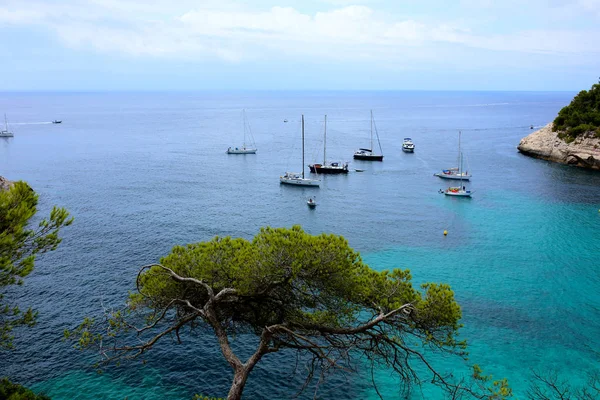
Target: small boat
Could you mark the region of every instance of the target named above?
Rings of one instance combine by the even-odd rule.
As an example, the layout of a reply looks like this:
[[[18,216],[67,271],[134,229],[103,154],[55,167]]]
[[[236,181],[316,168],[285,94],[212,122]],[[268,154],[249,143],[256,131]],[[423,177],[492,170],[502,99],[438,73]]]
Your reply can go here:
[[[374,120],[372,110],[371,111],[371,129],[370,144],[370,148],[359,148],[354,154],[353,158],[358,160],[369,161],[383,161],[383,156],[380,142],[376,126]],[[375,132],[379,146],[381,154],[375,154],[373,151],[373,128],[375,125]]]
[[[320,183],[320,180],[312,179],[305,178],[304,169],[305,169],[304,158],[304,117],[302,114],[302,173],[286,172],[284,175],[280,176],[280,183],[285,184],[301,186],[315,187],[319,187]]]
[[[326,157],[326,133],[327,121],[327,117],[325,114],[324,125],[324,155],[322,164],[317,163],[308,165],[311,173],[336,174],[344,174],[348,173],[348,163],[338,162],[327,162]]]
[[[286,119],[284,119],[283,122],[286,123],[289,121]]]
[[[14,135],[13,133],[9,131],[7,121],[6,114],[4,115],[5,119],[5,126],[3,130],[0,130],[0,137],[14,137]]]
[[[464,172],[457,167],[456,168],[452,167],[454,168],[445,169],[438,173],[433,174],[436,176],[444,179],[459,180],[464,180],[468,181],[471,177],[468,171]],[[459,167],[462,163],[461,142],[461,133],[459,130],[458,151],[458,161]]]
[[[55,120],[51,122],[54,124],[61,124],[62,122],[62,120]]]
[[[413,153],[415,148],[415,146],[411,138],[404,138],[403,141],[402,146],[402,150],[405,152]]]
[[[463,187],[450,187],[445,190],[443,190],[443,193],[448,196],[465,197],[471,197],[472,192],[471,190],[467,190],[465,186],[461,186]]]
[[[315,200],[313,198],[309,198],[307,201],[307,206],[310,208],[315,208],[317,204]]]
[[[532,124],[530,127],[531,130],[535,128],[534,127]]]
[[[242,113],[243,117],[244,137],[243,145],[240,147],[229,147],[227,150],[227,154],[255,154],[257,150],[254,141],[251,131],[250,126],[247,120],[245,110],[243,110]],[[251,139],[251,144],[247,146],[245,141],[248,133]]]

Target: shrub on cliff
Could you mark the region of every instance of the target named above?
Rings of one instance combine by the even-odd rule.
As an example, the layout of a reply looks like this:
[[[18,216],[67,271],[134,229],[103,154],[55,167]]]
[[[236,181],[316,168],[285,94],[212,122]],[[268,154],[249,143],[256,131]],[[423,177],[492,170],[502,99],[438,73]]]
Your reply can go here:
[[[599,83],[593,85],[589,91],[583,90],[577,95],[574,98],[569,105],[562,108],[554,121],[553,130],[559,132],[559,136],[564,139],[572,139],[587,132],[595,132],[600,136],[600,80]]]

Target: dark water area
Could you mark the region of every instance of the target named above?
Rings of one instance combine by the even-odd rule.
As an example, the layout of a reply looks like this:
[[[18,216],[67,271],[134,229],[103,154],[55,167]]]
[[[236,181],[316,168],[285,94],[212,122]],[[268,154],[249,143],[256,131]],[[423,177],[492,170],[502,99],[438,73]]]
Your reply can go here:
[[[216,235],[252,238],[262,226],[290,226],[298,223],[309,233],[331,232],[345,236],[374,269],[410,268],[416,282],[437,281],[451,283],[464,310],[464,336],[470,341],[471,359],[496,377],[507,377],[518,396],[526,392],[531,366],[556,370],[573,384],[585,381],[585,372],[598,366],[597,339],[600,329],[600,274],[597,267],[600,250],[600,174],[524,157],[515,150],[520,139],[550,121],[575,93],[555,92],[206,92],[194,93],[0,93],[0,111],[5,112],[16,137],[0,140],[0,176],[28,182],[40,196],[40,215],[47,215],[53,204],[68,208],[76,222],[63,232],[64,239],[58,250],[40,257],[25,285],[7,292],[21,304],[35,306],[40,315],[37,327],[17,332],[16,350],[1,356],[0,372],[59,399],[183,399],[198,393],[225,396],[230,384],[230,371],[210,333],[187,334],[181,346],[167,340],[147,354],[147,364],[133,363],[95,373],[91,368],[92,354],[77,352],[61,340],[63,329],[73,327],[85,317],[123,303],[140,267],[167,254],[174,245],[208,240]],[[292,398],[302,384],[302,368],[294,376],[295,356],[274,353],[259,363],[249,380],[246,393],[248,399]],[[351,173],[344,176],[322,176],[320,189],[280,186],[279,175],[301,169],[300,116],[306,119],[306,164],[322,161],[323,115],[327,113],[327,153],[330,160],[351,161]],[[472,199],[446,198],[437,191],[450,185],[432,174],[457,163],[459,129],[466,168],[474,175],[468,186],[475,193]],[[319,390],[319,398],[376,398],[365,370],[349,377],[333,376]],[[354,149],[369,146],[371,108],[375,119],[385,157],[382,163],[352,161]],[[240,146],[243,139],[242,108],[246,112],[258,150],[257,155],[226,155],[227,146]],[[399,398],[397,387],[386,371],[376,376],[387,398]],[[400,151],[403,137],[411,137],[417,147],[413,155]],[[234,343],[243,352],[251,352],[253,339],[239,336]],[[315,210],[308,209],[305,199],[314,194],[319,204]],[[428,398],[426,390],[413,393],[413,398]],[[314,386],[305,396],[312,399]]]

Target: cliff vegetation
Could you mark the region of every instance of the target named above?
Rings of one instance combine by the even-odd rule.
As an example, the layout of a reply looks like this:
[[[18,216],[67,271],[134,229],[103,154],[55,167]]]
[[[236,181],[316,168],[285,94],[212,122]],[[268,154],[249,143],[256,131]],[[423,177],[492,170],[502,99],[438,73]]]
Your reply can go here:
[[[589,133],[594,133],[596,137],[600,137],[600,79],[598,83],[593,85],[589,91],[583,90],[576,95],[569,105],[562,108],[554,120],[553,131],[558,132],[559,137],[568,142],[572,141],[577,137]]]

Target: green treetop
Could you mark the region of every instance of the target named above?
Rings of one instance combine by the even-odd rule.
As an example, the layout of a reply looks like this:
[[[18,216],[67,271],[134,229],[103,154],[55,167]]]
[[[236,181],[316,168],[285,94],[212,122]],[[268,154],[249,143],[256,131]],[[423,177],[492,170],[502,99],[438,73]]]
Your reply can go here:
[[[600,80],[599,83],[593,85],[589,91],[583,90],[576,95],[569,105],[562,108],[554,121],[553,130],[559,132],[560,137],[571,140],[578,136],[587,132],[596,132],[597,137],[600,137]]]
[[[56,249],[61,240],[58,235],[61,227],[70,225],[72,221],[65,209],[54,207],[50,214],[50,218],[42,220],[36,229],[30,229],[28,224],[31,218],[35,215],[38,197],[32,189],[24,182],[15,182],[6,190],[0,190],[0,350],[12,347],[12,330],[19,326],[31,326],[35,323],[36,313],[30,308],[23,312],[18,307],[7,302],[5,298],[4,289],[10,285],[21,285],[24,278],[32,272],[37,254]]]
[[[430,374],[429,379],[454,393],[473,392],[464,382],[452,383],[433,368],[424,355],[423,348],[464,356],[465,342],[457,340],[461,310],[449,285],[430,283],[414,289],[408,270],[376,271],[365,264],[342,236],[322,234],[314,237],[295,225],[292,229],[263,228],[252,241],[217,237],[211,241],[176,247],[158,264],[143,267],[137,277],[137,292],[131,294],[126,309],[111,312],[102,320],[86,319],[76,330],[64,332],[67,337],[75,338],[78,348],[97,347],[106,361],[134,357],[146,352],[165,336],[181,340],[182,336],[196,332],[183,327],[209,329],[217,337],[221,352],[233,371],[233,380],[227,399],[240,399],[249,374],[263,356],[283,350],[297,352],[307,363],[307,382],[317,376],[320,383],[326,372],[338,369],[351,372],[358,360],[371,368],[382,366],[390,368],[407,384],[420,380],[412,364],[420,362]],[[240,333],[255,334],[259,342],[253,354],[246,360],[241,360],[230,345],[231,338]],[[497,383],[498,388],[481,394],[479,398],[501,398],[511,390],[504,384]],[[143,326],[135,326],[136,321],[144,321]],[[135,333],[135,339],[123,332]],[[483,381],[478,374],[476,380]]]

